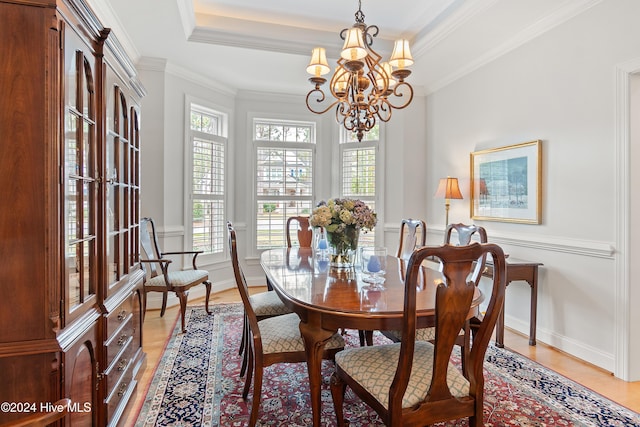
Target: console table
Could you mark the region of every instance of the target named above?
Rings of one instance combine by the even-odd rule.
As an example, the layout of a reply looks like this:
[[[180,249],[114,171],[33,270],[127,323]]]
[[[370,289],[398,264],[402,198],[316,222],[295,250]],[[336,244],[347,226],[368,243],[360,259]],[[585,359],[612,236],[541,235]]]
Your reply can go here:
[[[529,345],[533,346],[536,345],[536,324],[537,302],[538,274],[538,267],[543,265],[542,263],[525,261],[511,258],[506,259],[506,282],[507,287],[513,281],[524,281],[528,283],[531,289],[530,306],[530,322]],[[504,348],[504,306],[502,307],[496,326],[496,346]],[[493,265],[488,259],[483,275],[491,278],[493,274]]]

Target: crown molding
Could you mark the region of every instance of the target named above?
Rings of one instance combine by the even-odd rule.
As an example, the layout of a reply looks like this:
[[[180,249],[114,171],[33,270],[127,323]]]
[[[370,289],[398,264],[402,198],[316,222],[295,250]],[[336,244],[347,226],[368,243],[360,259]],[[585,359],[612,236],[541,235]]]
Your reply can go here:
[[[153,71],[162,72],[166,71],[168,61],[164,58],[145,57],[141,57],[138,61],[136,65],[139,70]]]
[[[117,35],[117,44],[121,46],[121,49],[134,63],[140,58],[140,54],[118,17],[114,11],[108,0],[89,0],[90,6],[98,18],[105,27],[111,28],[113,32]]]
[[[199,85],[219,92],[226,95],[235,96],[237,93],[237,89],[221,83],[215,80],[202,75],[175,64],[172,62],[167,62],[167,73]]]
[[[196,26],[195,13],[193,6],[193,0],[177,0],[177,4],[183,31],[185,36],[185,39],[189,39],[189,37],[193,32]]]
[[[310,55],[313,48],[320,45],[326,47],[330,53],[333,49],[338,53],[343,45],[337,33],[268,23],[253,22],[234,18],[206,15],[196,15],[196,25],[188,37],[189,41],[276,52],[289,54]],[[296,34],[295,38],[291,38],[291,34]]]
[[[426,28],[418,35],[412,44],[412,50],[415,58],[427,54],[429,50],[444,40],[452,33],[461,27],[470,19],[493,6],[498,0],[468,0],[448,18],[444,20],[442,24],[438,26],[433,30]],[[429,31],[426,35],[421,33]]]
[[[566,2],[558,8],[555,12],[543,18],[521,31],[510,39],[477,58],[455,72],[436,82],[432,87],[428,88],[429,92],[434,92],[448,85],[526,43],[585,11],[594,6],[602,2],[604,0],[574,0],[576,1]],[[490,0],[492,4],[497,0]]]

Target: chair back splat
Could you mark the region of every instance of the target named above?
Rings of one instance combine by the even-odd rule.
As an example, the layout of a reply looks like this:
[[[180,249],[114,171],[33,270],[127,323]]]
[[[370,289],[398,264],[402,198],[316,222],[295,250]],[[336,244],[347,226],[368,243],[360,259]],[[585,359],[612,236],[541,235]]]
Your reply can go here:
[[[501,248],[494,244],[473,243],[459,247],[448,245],[418,248],[409,259],[405,289],[402,340],[398,343],[344,350],[336,355],[336,370],[332,377],[331,388],[339,426],[344,425],[343,397],[347,385],[378,413],[387,426],[422,426],[444,421],[469,417],[469,426],[483,426],[484,379],[483,374],[484,357],[494,328],[504,301],[506,283],[504,254]],[[495,271],[489,303],[485,314],[477,326],[465,366],[452,362],[451,357],[461,329],[478,308],[472,308],[476,287],[473,281],[468,280],[478,259],[489,254],[494,261]],[[434,342],[416,341],[416,290],[419,285],[423,261],[436,257],[442,264],[443,281],[436,286],[435,337]]]
[[[415,249],[419,246],[424,246],[426,243],[426,224],[424,220],[406,219],[401,220],[399,247],[398,245],[397,257],[403,259],[408,260]]]
[[[468,225],[460,223],[455,224],[449,224],[445,231],[444,244],[450,244],[453,237],[457,234],[458,240],[457,245],[462,246],[470,244],[474,235],[476,234],[480,243],[487,243],[488,241],[487,233],[484,227],[475,225]],[[477,286],[479,283],[485,268],[487,258],[486,254],[479,259],[472,274],[472,279]]]
[[[286,225],[286,231],[287,247],[292,247],[291,235],[292,229],[291,230],[292,225],[297,225],[296,232],[297,230],[297,238],[299,246],[306,248],[310,248],[312,244],[313,234],[312,228],[310,227],[309,218],[308,216],[293,216],[288,218]]]

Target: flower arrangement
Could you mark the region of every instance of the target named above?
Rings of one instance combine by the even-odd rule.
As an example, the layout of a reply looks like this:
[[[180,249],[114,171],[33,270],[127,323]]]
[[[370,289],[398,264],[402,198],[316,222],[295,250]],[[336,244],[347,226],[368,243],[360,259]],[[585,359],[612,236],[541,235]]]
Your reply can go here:
[[[372,231],[377,222],[377,215],[363,201],[351,199],[341,199],[335,198],[326,202],[320,202],[310,217],[310,224],[314,227],[323,227],[326,232],[327,239],[332,248],[331,265],[339,267],[348,267],[353,264],[360,231]]]
[[[330,233],[341,232],[345,231],[348,227],[369,231],[373,230],[377,222],[377,216],[363,201],[351,199],[339,199],[331,199],[327,202],[320,202],[316,208],[314,209],[310,218],[310,224],[315,227],[324,227]]]

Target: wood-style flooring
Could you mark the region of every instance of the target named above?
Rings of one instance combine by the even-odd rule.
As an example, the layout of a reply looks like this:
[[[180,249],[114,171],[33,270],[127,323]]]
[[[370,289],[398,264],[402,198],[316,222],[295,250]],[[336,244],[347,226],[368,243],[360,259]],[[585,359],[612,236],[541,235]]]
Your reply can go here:
[[[640,382],[626,382],[616,378],[610,373],[539,342],[536,346],[528,346],[528,337],[505,328],[505,347],[523,355],[593,390],[610,399],[635,411],[640,413]],[[137,414],[141,406],[150,382],[168,339],[176,323],[179,312],[179,307],[175,306],[167,309],[165,315],[161,318],[158,310],[151,310],[147,312],[143,328],[143,348],[147,355],[147,362],[145,370],[141,377],[136,395],[128,407],[128,413],[123,417],[125,426],[134,426]],[[233,289],[211,295],[210,304],[234,302],[241,302],[237,290]],[[251,288],[251,292],[261,292],[267,289],[262,287]],[[204,300],[189,301],[189,304],[203,304]]]

